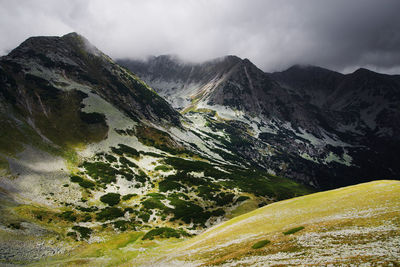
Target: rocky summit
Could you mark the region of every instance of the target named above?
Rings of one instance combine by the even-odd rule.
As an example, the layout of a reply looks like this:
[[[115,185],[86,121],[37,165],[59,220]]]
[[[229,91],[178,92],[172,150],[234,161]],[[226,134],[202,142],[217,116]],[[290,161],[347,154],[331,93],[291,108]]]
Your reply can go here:
[[[337,255],[326,246],[334,246],[334,241],[326,240],[314,245],[312,239],[333,236],[347,243],[336,250],[341,256],[349,245],[361,250],[363,245],[350,243],[352,236],[368,244],[373,243],[371,235],[380,234],[379,244],[369,247],[370,256],[350,258],[343,263],[356,264],[371,261],[377,264],[390,264],[398,259],[399,251],[386,252],[385,247],[398,244],[395,238],[399,231],[397,201],[398,181],[381,181],[320,193],[315,192],[380,179],[399,179],[400,173],[399,158],[396,153],[400,146],[400,77],[395,75],[385,75],[362,69],[346,75],[314,66],[294,66],[283,72],[265,73],[248,60],[233,56],[227,56],[202,63],[187,63],[174,56],[152,57],[145,61],[122,59],[115,62],[76,32],[59,37],[31,37],[0,60],[0,264],[67,265],[103,266],[156,264],[167,265],[259,264],[264,260],[273,264],[341,264],[340,256],[331,261],[326,257],[312,261],[292,261],[285,258],[316,247],[326,255]]]

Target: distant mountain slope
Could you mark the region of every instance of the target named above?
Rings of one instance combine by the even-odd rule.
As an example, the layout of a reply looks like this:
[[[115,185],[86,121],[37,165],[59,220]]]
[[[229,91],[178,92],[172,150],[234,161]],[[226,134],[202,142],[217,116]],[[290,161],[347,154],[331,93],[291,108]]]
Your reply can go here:
[[[238,121],[258,140],[280,151],[263,162],[257,163],[265,167],[269,164],[274,171],[284,176],[301,178],[311,184],[324,188],[329,188],[372,180],[377,176],[396,180],[400,175],[399,157],[396,152],[400,149],[399,131],[400,119],[400,85],[398,76],[381,74],[362,69],[346,75],[318,67],[296,65],[285,71],[274,73],[265,73],[252,64],[249,60],[231,56],[197,64],[184,63],[175,57],[161,56],[152,58],[147,61],[118,61],[136,73],[185,113],[192,111],[199,113],[214,112],[221,121]],[[275,166],[279,160],[285,167],[279,170]],[[191,77],[203,77],[204,79],[191,79]],[[282,158],[276,156],[283,152]],[[180,99],[179,103],[174,100]]]
[[[271,78],[279,82],[284,87],[289,89],[292,93],[300,96],[309,98],[309,102],[314,105],[321,107],[323,107],[327,99],[327,96],[333,93],[340,82],[341,82],[345,75],[319,67],[309,66],[295,65],[284,71],[268,74]]]
[[[269,74],[269,76],[277,81],[285,88],[302,97],[308,98],[310,103],[331,112],[332,117],[340,117],[330,120],[334,129],[356,133],[372,134],[381,137],[388,137],[398,139],[399,127],[400,114],[397,105],[400,101],[400,84],[396,76],[376,73],[366,69],[358,69],[353,73],[345,75],[317,67],[307,66],[295,66],[285,71]]]
[[[48,259],[43,262],[66,265],[72,265],[84,262],[91,266],[111,265],[116,266],[191,266],[216,265],[226,266],[319,265],[364,265],[396,266],[400,259],[400,197],[400,181],[376,181],[314,194],[274,203],[224,222],[195,237],[182,240],[173,239],[169,241],[158,236],[154,236],[155,240],[147,240],[144,234],[128,236],[124,234],[116,236],[110,243],[89,245],[83,250],[76,250],[70,255]],[[95,252],[103,257],[93,257]]]
[[[235,56],[229,56],[225,58],[216,59],[202,64],[196,64],[186,63],[173,56],[164,55],[164,56],[153,57],[146,61],[123,60],[123,59],[116,61],[120,64],[132,70],[138,75],[142,77],[161,95],[167,99],[174,107],[182,109],[187,107],[200,98],[204,98],[217,87],[222,82],[231,75],[232,71],[236,69],[242,60]]]

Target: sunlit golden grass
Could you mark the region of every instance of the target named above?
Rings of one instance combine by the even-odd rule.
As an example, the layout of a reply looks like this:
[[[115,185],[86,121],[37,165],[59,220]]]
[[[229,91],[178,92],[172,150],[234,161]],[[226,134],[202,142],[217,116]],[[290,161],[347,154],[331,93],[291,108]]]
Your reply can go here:
[[[297,238],[315,233],[321,235],[330,231],[338,231],[361,228],[366,229],[371,229],[382,226],[393,225],[395,230],[386,230],[377,235],[373,232],[360,233],[349,236],[341,236],[331,242],[350,246],[377,241],[384,241],[399,234],[400,222],[400,181],[376,181],[325,192],[321,192],[274,203],[234,218],[218,225],[195,237],[184,240],[171,239],[163,240],[143,241],[139,238],[143,233],[127,233],[114,236],[106,242],[82,246],[72,251],[71,255],[62,255],[39,263],[39,265],[56,264],[63,266],[85,265],[90,266],[147,266],[153,264],[161,266],[176,266],[184,263],[189,264],[211,265],[278,253],[283,253],[305,257],[312,251],[311,247],[304,247],[298,242]],[[350,263],[374,262],[378,264],[380,259],[365,255],[353,255],[341,260]],[[261,248],[255,249],[251,248],[256,242],[267,239],[272,242]],[[285,236],[283,232],[301,226],[305,229]],[[329,263],[338,263],[333,256]]]
[[[286,236],[282,233],[295,227],[304,226],[304,230],[293,235],[297,235],[317,231],[323,231],[330,227],[339,228],[343,224],[368,227],[379,225],[388,220],[400,219],[400,181],[377,181],[324,192],[317,193],[274,203],[232,219],[213,228],[200,235],[181,243],[175,252],[176,258],[183,261],[199,261],[205,263],[219,263],[229,259],[236,258],[251,252],[251,245],[260,240],[267,239],[271,240],[271,244],[265,248],[272,247],[273,252],[299,249],[295,244],[291,244],[292,235]]]

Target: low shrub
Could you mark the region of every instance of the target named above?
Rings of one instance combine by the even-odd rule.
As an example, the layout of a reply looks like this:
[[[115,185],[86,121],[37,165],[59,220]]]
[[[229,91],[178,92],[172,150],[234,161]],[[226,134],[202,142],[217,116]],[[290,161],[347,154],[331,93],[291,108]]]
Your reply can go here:
[[[92,178],[100,180],[101,183],[108,184],[114,182],[116,182],[116,175],[119,174],[119,171],[111,166],[110,164],[102,162],[84,162],[82,166],[86,169],[86,173]]]
[[[86,227],[78,226],[73,226],[72,229],[80,233],[80,237],[81,239],[85,239],[89,238],[92,232],[92,229]]]
[[[71,176],[70,178],[71,182],[78,183],[82,182],[83,180],[83,178],[79,176]]]
[[[304,227],[302,226],[294,228],[293,228],[285,232],[283,232],[284,235],[288,235],[293,234],[304,229]]]
[[[122,199],[124,201],[125,201],[129,200],[133,197],[138,195],[135,193],[131,194],[128,194],[123,196]]]
[[[122,156],[121,156],[119,160],[122,165],[124,165],[134,168],[138,168],[138,166],[133,162]]]
[[[78,219],[77,218],[73,211],[66,211],[62,213],[58,216],[62,219],[67,221],[74,222]]]
[[[159,198],[149,198],[142,202],[143,207],[148,210],[153,209],[167,210],[168,208],[161,202]]]
[[[67,235],[68,236],[74,239],[75,240],[77,240],[77,234],[74,230],[73,232],[68,232]]]
[[[106,154],[105,157],[108,162],[113,163],[111,162],[116,162],[117,160],[117,158],[112,155],[108,154]]]
[[[165,172],[167,172],[174,169],[170,166],[166,165],[158,165],[160,166],[156,166],[154,170],[156,171],[160,171],[158,170]]]
[[[140,153],[135,149],[129,146],[122,144],[118,144],[119,147],[118,148],[114,147],[111,148],[112,152],[118,155],[123,156],[123,155],[134,158],[138,158],[140,155]]]
[[[186,188],[183,185],[177,182],[167,179],[160,182],[159,183],[159,191],[162,192],[166,192],[175,190],[179,191],[182,188]]]
[[[268,240],[262,240],[260,241],[259,241],[254,244],[253,244],[252,248],[254,249],[258,249],[263,247],[270,243],[270,241]]]
[[[121,231],[125,231],[127,230],[130,223],[130,221],[120,220],[113,222],[113,224],[114,228],[119,229]]]
[[[105,221],[114,219],[125,216],[123,210],[120,209],[115,207],[108,207],[101,210],[101,211],[96,214],[96,219],[100,221]]]
[[[245,201],[246,200],[247,200],[251,198],[247,196],[240,196],[236,201],[236,203]]]
[[[116,193],[108,193],[100,197],[100,201],[109,205],[110,206],[112,206],[117,205],[120,201],[120,194]]]
[[[81,182],[79,182],[79,184],[81,187],[89,189],[93,189],[95,187],[95,183],[91,181],[85,179]]]
[[[175,238],[179,238],[182,236],[189,236],[189,234],[182,230],[177,230],[172,228],[166,227],[162,227],[154,229],[153,229],[148,232],[144,235],[142,239],[144,240],[149,239],[151,240],[155,238],[154,237],[166,238],[170,238],[174,237]]]
[[[86,188],[87,188],[91,189],[95,187],[95,183],[86,179],[83,178],[75,175],[70,177],[71,182],[78,183],[81,187]]]
[[[145,222],[148,222],[150,218],[150,214],[146,212],[140,212],[138,216],[138,218],[142,219],[144,223]]]

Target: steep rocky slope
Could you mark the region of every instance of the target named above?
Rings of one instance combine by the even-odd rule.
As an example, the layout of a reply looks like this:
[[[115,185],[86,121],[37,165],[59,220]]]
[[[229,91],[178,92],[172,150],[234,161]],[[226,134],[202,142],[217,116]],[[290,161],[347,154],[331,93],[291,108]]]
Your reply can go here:
[[[251,137],[241,134],[234,134],[252,142],[245,153],[243,146],[238,149],[239,154],[250,154],[256,164],[281,175],[297,179],[321,188],[332,188],[342,185],[348,185],[381,177],[395,180],[400,176],[399,158],[396,152],[400,147],[400,142],[398,136],[400,116],[399,106],[400,88],[398,76],[378,74],[364,69],[345,75],[322,68],[310,66],[294,66],[285,71],[276,73],[265,73],[252,64],[249,60],[231,56],[199,64],[184,63],[173,57],[161,56],[144,61],[121,60],[119,62],[134,71],[162,95],[189,117],[194,111],[198,114],[212,114],[216,120],[233,125],[237,128],[246,129]],[[273,147],[264,155],[260,155],[256,148]],[[181,99],[178,104],[175,99]]]

